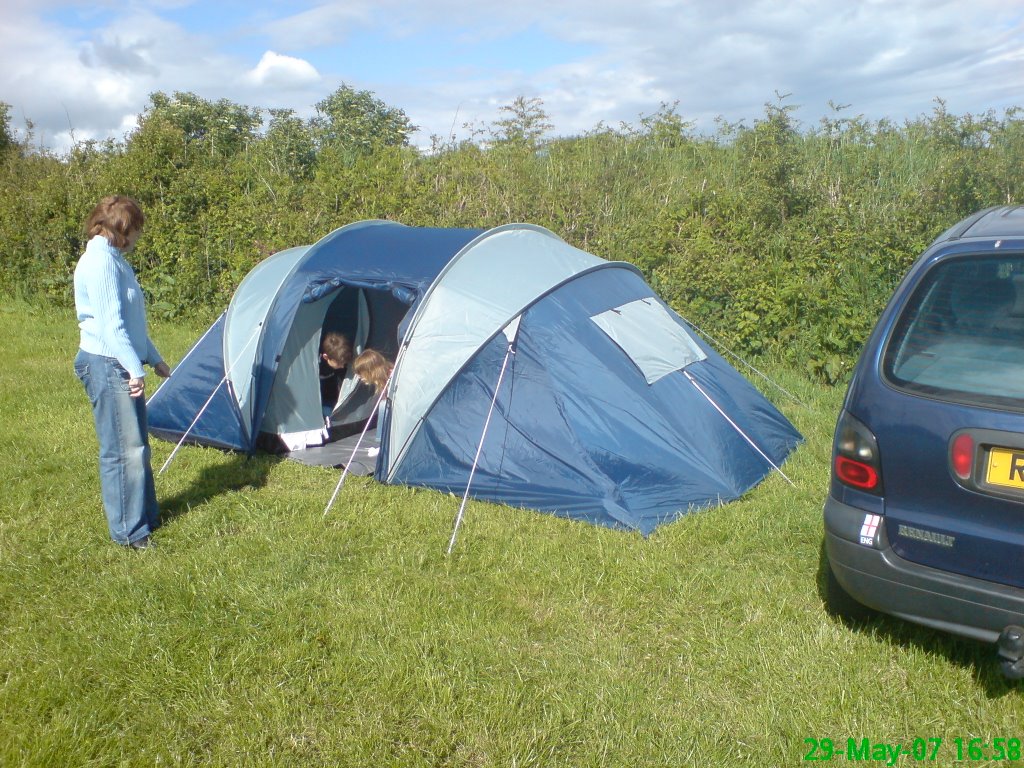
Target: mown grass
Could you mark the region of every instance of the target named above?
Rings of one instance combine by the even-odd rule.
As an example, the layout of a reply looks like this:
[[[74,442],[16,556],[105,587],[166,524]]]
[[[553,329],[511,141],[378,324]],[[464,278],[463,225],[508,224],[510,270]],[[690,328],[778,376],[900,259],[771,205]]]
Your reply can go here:
[[[775,475],[737,503],[687,516],[647,539],[524,511],[471,502],[453,555],[445,555],[458,498],[351,478],[327,518],[322,515],[339,473],[266,457],[246,458],[194,447],[183,448],[157,484],[166,519],[155,551],[132,553],[109,543],[100,506],[94,437],[86,398],[70,369],[78,335],[71,314],[16,305],[0,310],[5,363],[0,378],[0,765],[593,766],[802,765],[812,737],[909,743],[915,737],[944,739],[936,765],[954,762],[953,737],[1024,737],[1021,689],[999,677],[992,649],[884,618],[851,628],[826,614],[822,602],[821,517],[832,428],[842,392],[818,387],[783,369],[772,374],[806,405],[772,395],[808,439],[784,467],[795,487]],[[201,329],[162,325],[154,333],[172,363],[181,356]],[[173,446],[154,441],[154,465],[159,468]]]

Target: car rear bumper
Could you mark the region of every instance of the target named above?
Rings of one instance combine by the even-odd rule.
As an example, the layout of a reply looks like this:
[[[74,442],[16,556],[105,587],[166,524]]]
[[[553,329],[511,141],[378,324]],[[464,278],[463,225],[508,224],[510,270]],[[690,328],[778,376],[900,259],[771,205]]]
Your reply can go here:
[[[883,515],[871,546],[859,543],[866,512],[838,501],[829,495],[824,506],[825,544],[830,566],[841,586],[857,601],[871,608],[917,623],[969,638],[995,643],[1001,630],[1009,625],[1024,625],[1024,590],[932,568],[900,558],[890,547]]]

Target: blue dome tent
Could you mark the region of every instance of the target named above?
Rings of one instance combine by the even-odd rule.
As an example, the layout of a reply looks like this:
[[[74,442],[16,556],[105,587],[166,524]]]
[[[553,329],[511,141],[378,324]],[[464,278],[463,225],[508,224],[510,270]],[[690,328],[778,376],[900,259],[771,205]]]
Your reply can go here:
[[[412,227],[372,220],[339,228],[313,245],[281,251],[257,265],[240,284],[226,311],[186,356],[149,402],[150,431],[157,437],[250,452],[270,437],[294,452],[318,449],[340,429],[365,423],[377,402],[366,386],[343,386],[339,404],[326,421],[321,408],[317,367],[320,335],[327,329],[342,331],[359,347],[375,347],[396,362],[382,417],[370,437],[375,448],[371,471],[380,482],[428,487],[461,494],[471,485],[471,496],[646,534],[690,510],[736,499],[780,466],[802,437],[782,414],[660,299],[631,264],[607,261],[573,247],[546,229],[521,223],[485,230]]]

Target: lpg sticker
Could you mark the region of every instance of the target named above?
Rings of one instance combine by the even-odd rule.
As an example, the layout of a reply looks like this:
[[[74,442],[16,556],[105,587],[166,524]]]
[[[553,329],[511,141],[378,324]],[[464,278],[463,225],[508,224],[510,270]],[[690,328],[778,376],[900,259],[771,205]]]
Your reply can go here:
[[[873,546],[875,535],[881,519],[879,515],[867,514],[864,519],[860,533],[860,544],[867,546]]]

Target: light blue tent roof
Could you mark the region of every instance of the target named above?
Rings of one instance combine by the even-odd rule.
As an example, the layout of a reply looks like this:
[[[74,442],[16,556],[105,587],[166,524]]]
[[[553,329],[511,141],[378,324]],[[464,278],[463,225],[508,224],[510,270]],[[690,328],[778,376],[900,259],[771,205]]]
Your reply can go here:
[[[261,334],[275,299],[285,282],[304,259],[310,247],[302,246],[285,250],[272,255],[254,267],[236,289],[226,314],[223,343],[226,383],[234,394],[243,423],[242,428],[247,435],[252,433],[252,411],[249,405],[252,396],[255,362],[261,349]]]
[[[387,473],[393,470],[425,413],[452,379],[485,343],[546,291],[570,277],[604,262],[597,257],[568,245],[548,230],[528,225],[511,225],[493,229],[481,235],[456,254],[433,282],[412,320],[397,364],[392,387],[394,393],[389,438],[395,448],[389,455]]]

